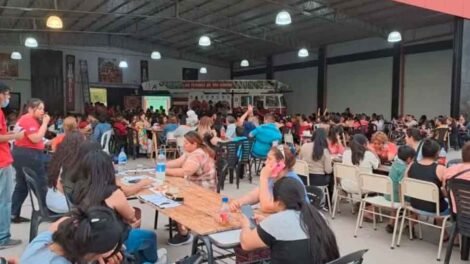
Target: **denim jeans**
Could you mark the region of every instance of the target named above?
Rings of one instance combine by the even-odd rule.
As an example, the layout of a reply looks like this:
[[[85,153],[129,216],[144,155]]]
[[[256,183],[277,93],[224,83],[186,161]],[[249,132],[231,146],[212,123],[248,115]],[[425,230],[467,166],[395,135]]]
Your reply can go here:
[[[33,170],[36,174],[36,181],[41,188],[43,188],[44,194],[44,198],[47,190],[46,168],[45,167],[47,161],[46,156],[43,152],[44,151],[27,148],[15,147],[12,152],[14,161],[13,166],[16,171],[16,183],[12,198],[11,216],[13,217],[20,216],[21,210],[22,205],[28,195],[28,190],[24,174],[22,168],[24,167],[28,167]]]
[[[155,232],[149,230],[139,229],[132,229],[129,233],[128,239],[124,243],[126,248],[126,252],[131,254],[136,257],[136,262],[141,264],[144,263],[154,263],[158,260],[157,249],[157,243],[156,236]]]
[[[11,165],[6,167],[0,168],[0,245],[7,242],[10,238],[10,226],[11,204],[11,196],[13,188],[13,169]]]

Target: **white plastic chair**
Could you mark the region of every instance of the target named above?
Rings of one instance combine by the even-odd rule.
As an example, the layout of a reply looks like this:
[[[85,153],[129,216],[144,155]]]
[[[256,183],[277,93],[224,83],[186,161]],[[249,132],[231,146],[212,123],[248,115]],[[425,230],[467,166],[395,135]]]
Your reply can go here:
[[[102,150],[108,154],[110,154],[109,147],[110,149],[110,141],[113,134],[113,129],[109,130],[104,133],[103,134],[101,138],[101,145],[103,149]]]
[[[184,137],[182,136],[178,137],[176,137],[176,142],[177,148],[179,152],[180,157],[182,154],[183,156],[184,150]]]
[[[361,185],[359,175],[359,170],[356,166],[339,163],[334,163],[334,183],[333,204],[332,219],[334,219],[336,212],[337,207],[339,212],[338,204],[340,199],[345,199],[350,201],[352,209],[351,210],[354,214],[354,209],[353,202],[360,202],[362,198],[363,193],[360,187]],[[346,193],[346,194],[339,193],[342,191]]]
[[[308,162],[301,160],[297,159],[293,169],[296,174],[301,177],[305,177],[306,178],[307,186],[310,186],[310,176]],[[324,194],[328,206],[328,210],[331,216],[332,212],[331,201],[331,197],[328,189],[328,185],[324,186],[314,186],[320,188]]]
[[[284,143],[287,144],[294,144],[294,141],[292,133],[287,133],[285,134],[284,135]]]
[[[405,219],[409,221],[410,239],[413,239],[411,224],[411,222],[416,222],[418,225],[419,238],[422,239],[422,233],[421,224],[423,224],[440,229],[441,232],[439,242],[439,246],[437,256],[437,261],[440,261],[440,257],[442,248],[444,233],[448,219],[450,218],[450,214],[442,215],[440,213],[439,189],[438,186],[430,182],[409,178],[405,178],[401,184],[401,196],[403,211],[403,215],[400,227],[400,230],[397,243],[397,247],[399,247],[404,226]],[[413,198],[434,203],[436,204],[436,213],[428,213],[414,208],[409,204],[405,202],[405,197]],[[442,225],[437,225],[424,221],[419,220],[419,216],[423,216],[427,218],[443,218]],[[418,219],[414,219],[409,216],[411,212],[418,215]],[[453,241],[449,241],[448,243],[453,243]]]
[[[376,219],[376,215],[383,217],[390,218],[395,220],[394,228],[392,238],[391,249],[394,249],[396,236],[398,228],[399,216],[402,206],[400,202],[394,202],[393,183],[389,177],[381,175],[365,173],[360,173],[359,177],[360,177],[361,190],[373,193],[387,195],[390,197],[390,201],[383,196],[378,196],[368,197],[367,193],[361,201],[357,218],[356,227],[354,233],[354,237],[357,237],[357,232],[359,227],[362,227],[364,216],[364,212],[373,213],[373,226],[375,231],[377,228]],[[382,208],[386,208],[397,211],[394,217],[386,214],[382,214],[380,209],[377,213],[374,207]],[[366,204],[369,204],[373,206],[373,211],[366,209]]]

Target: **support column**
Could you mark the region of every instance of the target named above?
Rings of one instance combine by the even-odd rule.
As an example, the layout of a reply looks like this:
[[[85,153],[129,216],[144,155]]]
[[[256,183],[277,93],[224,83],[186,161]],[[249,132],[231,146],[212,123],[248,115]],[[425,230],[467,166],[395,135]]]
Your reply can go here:
[[[273,69],[273,64],[272,55],[266,58],[266,79],[268,80],[272,80],[274,78]]]
[[[234,63],[232,60],[230,63],[230,80],[233,80],[234,78]]]
[[[321,108],[323,114],[323,112],[326,106],[327,77],[327,51],[325,46],[319,48],[318,53],[317,84],[317,108]],[[313,111],[316,112],[316,109]]]
[[[391,117],[397,117],[400,113],[400,102],[403,103],[401,99],[403,74],[403,51],[401,43],[396,43],[393,48],[393,54],[392,77],[392,85],[391,108]]]
[[[470,77],[467,73],[470,69],[470,51],[470,28],[470,21],[465,19],[456,17],[454,21],[454,30],[453,53],[452,81],[451,94],[451,103],[450,112],[452,116],[457,117],[461,113],[470,113]]]

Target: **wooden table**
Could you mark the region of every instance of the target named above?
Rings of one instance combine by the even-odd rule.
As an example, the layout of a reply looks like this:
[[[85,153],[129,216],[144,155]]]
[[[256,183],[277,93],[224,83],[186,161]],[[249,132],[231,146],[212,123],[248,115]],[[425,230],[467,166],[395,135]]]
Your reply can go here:
[[[139,198],[143,203],[147,204],[172,219],[190,229],[196,236],[193,241],[192,254],[196,253],[198,240],[201,240],[206,248],[208,255],[208,263],[214,263],[212,248],[208,235],[212,234],[241,228],[241,218],[243,217],[241,213],[232,213],[230,222],[224,225],[218,222],[219,212],[221,205],[222,195],[202,187],[193,183],[187,185],[184,179],[176,177],[168,177],[167,175],[165,182],[169,187],[176,187],[180,190],[178,196],[184,198],[182,205],[174,208],[162,209]],[[144,190],[138,195],[154,194],[149,190]]]

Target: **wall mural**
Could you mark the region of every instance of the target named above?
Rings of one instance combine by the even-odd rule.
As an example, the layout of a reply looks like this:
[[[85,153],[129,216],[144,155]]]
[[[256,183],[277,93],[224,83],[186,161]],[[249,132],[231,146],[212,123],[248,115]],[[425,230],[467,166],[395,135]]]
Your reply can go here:
[[[116,59],[102,58],[98,58],[98,66],[99,82],[106,83],[118,83],[118,84],[122,83],[122,71],[120,67],[119,69],[119,63]]]
[[[11,53],[0,53],[0,78],[5,77],[17,77],[19,76],[18,71],[18,61],[10,58]]]

